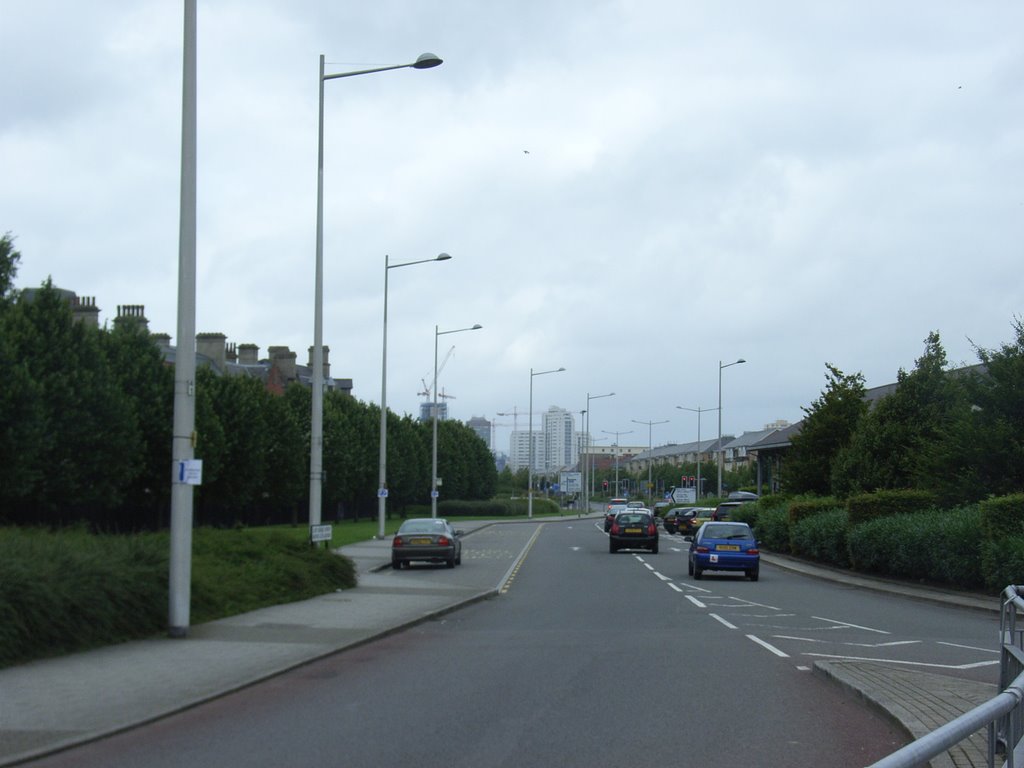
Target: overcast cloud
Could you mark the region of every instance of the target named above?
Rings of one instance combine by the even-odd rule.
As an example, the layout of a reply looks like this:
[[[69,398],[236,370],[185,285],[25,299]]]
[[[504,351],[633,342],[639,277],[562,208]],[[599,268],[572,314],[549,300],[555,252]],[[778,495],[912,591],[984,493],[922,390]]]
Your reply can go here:
[[[426,50],[446,60],[441,68],[390,72],[325,82],[325,322],[333,376],[352,377],[357,398],[380,402],[384,256],[400,263],[450,252],[453,260],[389,271],[388,406],[397,413],[418,413],[421,389],[433,374],[434,331],[483,324],[483,330],[440,337],[440,356],[456,347],[440,378],[453,418],[496,418],[496,448],[507,451],[513,410],[525,430],[531,370],[566,369],[534,380],[534,414],[554,405],[580,412],[588,394],[618,393],[592,403],[591,432],[634,430],[621,444],[646,445],[652,419],[654,445],[696,439],[696,416],[675,409],[717,406],[719,361],[748,360],[723,372],[723,430],[736,435],[780,418],[796,421],[824,387],[826,361],[880,386],[914,365],[929,331],[939,331],[951,363],[976,363],[972,343],[991,348],[1009,340],[1023,306],[1020,277],[1024,228],[1024,6],[1018,0],[873,2],[620,0],[377,0],[371,3],[224,0],[198,6],[198,332],[223,332],[230,342],[290,346],[305,363],[313,332],[318,56],[325,53],[329,73],[409,62]],[[183,9],[180,1],[4,2],[0,6],[0,232],[10,231],[22,256],[17,286],[36,286],[45,280],[97,300],[103,323],[114,319],[118,304],[144,304],[153,332],[176,333]],[[718,420],[708,414],[701,435],[714,435]]]

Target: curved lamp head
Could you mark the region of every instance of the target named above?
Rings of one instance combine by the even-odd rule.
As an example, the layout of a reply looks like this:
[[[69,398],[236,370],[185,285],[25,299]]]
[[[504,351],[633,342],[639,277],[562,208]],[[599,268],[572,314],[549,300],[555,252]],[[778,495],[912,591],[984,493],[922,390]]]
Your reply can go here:
[[[413,68],[420,69],[424,69],[436,67],[443,63],[443,60],[434,54],[430,53],[422,53],[412,65]]]
[[[476,330],[481,329],[484,327],[483,326],[479,324],[475,324],[468,330]]]
[[[442,252],[433,260],[438,261],[448,260],[452,258],[449,254]]]

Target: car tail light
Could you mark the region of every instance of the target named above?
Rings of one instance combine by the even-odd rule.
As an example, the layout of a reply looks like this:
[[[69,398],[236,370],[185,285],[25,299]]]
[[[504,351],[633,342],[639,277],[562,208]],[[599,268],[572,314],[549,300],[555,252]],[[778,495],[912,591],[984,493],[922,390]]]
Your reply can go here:
[[[448,546],[451,542],[447,536],[440,536],[438,539],[438,545],[443,546]]]
[[[403,546],[404,542],[400,536],[396,536],[393,538],[392,547],[399,547]]]
[[[648,529],[648,535],[652,536],[656,534],[656,524],[652,522],[652,523],[649,524]]]
[[[617,522],[613,522],[611,527],[610,532],[614,534],[619,534],[620,530],[619,526]]]
[[[704,546],[700,546],[696,547],[696,552],[701,553],[707,553],[710,551],[708,547]]]
[[[748,554],[753,555],[759,554],[759,549],[757,548],[750,548],[746,550],[747,555]]]

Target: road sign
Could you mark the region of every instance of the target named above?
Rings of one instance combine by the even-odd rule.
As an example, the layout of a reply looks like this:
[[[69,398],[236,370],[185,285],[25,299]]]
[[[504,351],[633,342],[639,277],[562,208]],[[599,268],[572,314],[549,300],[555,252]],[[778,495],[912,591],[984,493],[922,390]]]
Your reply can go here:
[[[675,488],[672,492],[672,501],[678,504],[689,503],[696,503],[696,488]]]
[[[322,525],[310,525],[310,541],[314,543],[322,541],[330,541],[332,538],[332,526],[328,524]]]

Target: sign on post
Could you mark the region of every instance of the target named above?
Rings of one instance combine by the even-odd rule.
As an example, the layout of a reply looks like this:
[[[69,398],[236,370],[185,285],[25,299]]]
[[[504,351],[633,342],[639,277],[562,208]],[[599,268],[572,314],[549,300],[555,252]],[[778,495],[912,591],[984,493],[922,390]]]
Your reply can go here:
[[[330,541],[332,538],[332,525],[327,524],[310,525],[310,539],[311,543],[315,543],[323,541]]]
[[[581,472],[561,472],[558,485],[559,489],[564,493],[580,493],[582,490]]]
[[[692,504],[696,503],[696,488],[675,488],[672,492],[672,502],[679,504],[683,504],[687,503]]]

